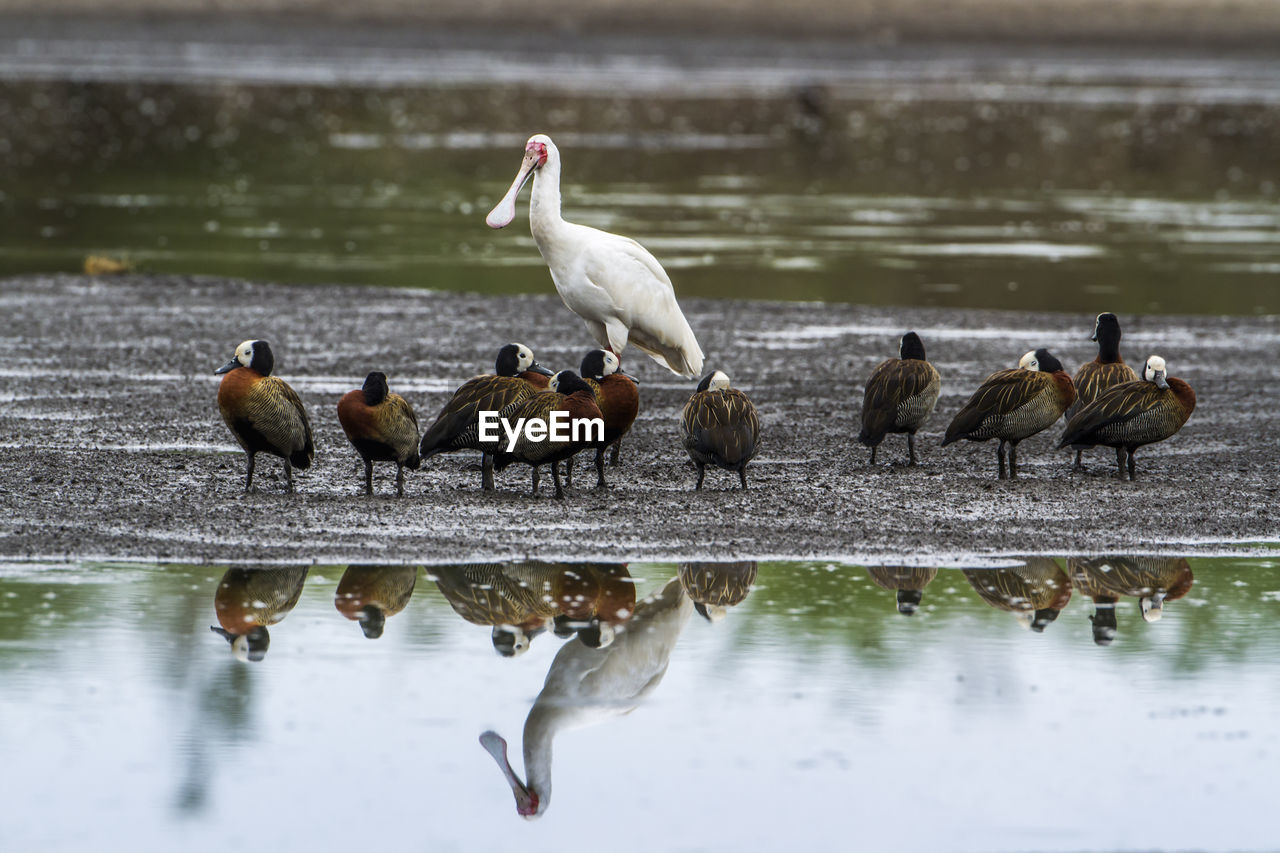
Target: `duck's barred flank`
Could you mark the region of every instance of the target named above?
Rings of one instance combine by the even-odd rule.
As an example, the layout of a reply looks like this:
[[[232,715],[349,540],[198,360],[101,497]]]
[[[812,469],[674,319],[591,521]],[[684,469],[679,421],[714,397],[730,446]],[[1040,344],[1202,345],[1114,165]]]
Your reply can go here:
[[[501,446],[501,441],[481,442],[479,438],[479,412],[484,411],[500,412],[513,404],[522,403],[540,391],[520,376],[483,375],[469,380],[460,387],[441,411],[436,420],[423,436],[420,447],[422,457],[427,458],[436,454],[465,449],[475,449],[491,452]]]
[[[518,626],[538,617],[552,617],[556,611],[531,585],[518,582],[507,575],[504,564],[473,564],[460,566],[437,566],[431,568],[431,574],[439,589],[456,613],[470,623],[488,626],[507,625]]]
[[[1029,558],[1025,566],[991,569],[964,569],[964,574],[983,600],[995,608],[1012,612],[1048,609],[1063,610],[1073,594],[1070,578],[1051,558]]]
[[[945,443],[961,438],[979,441],[993,438],[1013,442],[1020,441],[1043,430],[1059,419],[1075,397],[1074,388],[1066,375],[1013,368],[993,373],[969,400],[948,428]]]
[[[1081,584],[1102,595],[1140,597],[1163,593],[1166,601],[1178,600],[1189,592],[1195,579],[1187,559],[1144,556],[1114,556],[1094,558],[1073,558],[1068,560],[1068,567],[1074,577],[1079,573]]]
[[[894,591],[902,590],[917,591],[923,591],[928,584],[934,580],[938,572],[937,568],[913,567],[894,567],[875,566],[866,568],[868,575],[876,585],[884,589]]]
[[[725,469],[739,472],[745,489],[745,468],[758,451],[759,421],[755,407],[745,393],[733,388],[695,392],[682,410],[681,433],[684,447],[699,468],[698,488],[702,481],[702,466],[710,464]]]
[[[691,562],[679,564],[679,579],[684,590],[695,603],[712,606],[735,606],[746,598],[755,582],[758,567],[754,560],[724,563],[708,562]]]
[[[1073,380],[1077,394],[1077,399],[1067,411],[1067,416],[1071,417],[1084,406],[1092,402],[1108,389],[1116,385],[1135,381],[1139,378],[1131,367],[1123,362],[1102,364],[1095,361],[1082,364]]]

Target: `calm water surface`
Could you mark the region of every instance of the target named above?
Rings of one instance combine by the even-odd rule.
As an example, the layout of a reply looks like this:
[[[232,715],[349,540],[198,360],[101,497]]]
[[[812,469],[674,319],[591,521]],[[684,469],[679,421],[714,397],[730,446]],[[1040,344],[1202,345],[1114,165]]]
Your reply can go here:
[[[863,849],[1275,849],[1280,836],[1270,812],[1279,775],[1280,569],[1274,560],[1116,558],[1033,559],[971,570],[787,563],[245,567],[103,564],[0,566],[0,758],[9,781],[0,822],[6,849],[295,849],[562,850],[571,838],[608,850],[778,849],[848,839]],[[510,744],[511,763],[539,794],[543,815],[525,823],[508,785],[478,738],[490,730]]]
[[[492,292],[550,291],[549,277],[527,231],[527,192],[513,227],[493,233],[482,219],[513,178],[528,134],[549,131],[563,149],[566,217],[638,237],[667,266],[681,295],[856,301],[866,303],[1202,313],[1280,312],[1280,165],[1280,64],[1247,58],[987,57],[981,51],[898,60],[793,56],[768,62],[745,56],[698,60],[647,55],[505,57],[462,49],[419,53],[369,50],[311,56],[193,43],[172,46],[0,41],[0,274],[78,269],[87,253],[124,254],[144,270],[307,282],[335,281]]]

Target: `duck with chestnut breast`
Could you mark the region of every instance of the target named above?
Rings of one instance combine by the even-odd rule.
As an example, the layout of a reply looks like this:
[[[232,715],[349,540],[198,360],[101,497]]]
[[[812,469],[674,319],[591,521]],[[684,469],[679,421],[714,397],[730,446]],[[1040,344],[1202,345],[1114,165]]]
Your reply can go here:
[[[716,370],[703,378],[683,409],[681,421],[681,433],[683,445],[696,466],[698,474],[695,489],[702,489],[706,464],[738,472],[742,488],[747,489],[746,467],[759,450],[759,420],[755,406],[744,392],[730,387],[730,378],[723,371]]]
[[[479,412],[484,411],[500,411],[511,404],[521,402],[546,389],[552,372],[537,363],[531,350],[521,343],[510,343],[499,349],[494,373],[475,377],[461,385],[422,437],[420,452],[422,460],[443,453],[466,449],[482,450],[482,488],[486,491],[494,490],[492,445],[479,440]]]
[[[1026,353],[1021,359],[1018,368],[1002,370],[990,375],[948,426],[942,447],[964,438],[973,441],[1000,440],[997,448],[999,480],[1006,478],[1005,445],[1009,445],[1009,479],[1017,478],[1016,447],[1019,442],[1047,428],[1058,420],[1075,399],[1076,392],[1070,376],[1064,371],[1060,362],[1045,348]]]
[[[1196,396],[1189,384],[1180,379],[1167,376],[1165,359],[1153,354],[1145,362],[1140,380],[1111,387],[1091,403],[1082,408],[1070,419],[1057,447],[1076,446],[1090,447],[1101,445],[1117,448],[1118,477],[1124,478],[1126,452],[1129,480],[1135,479],[1134,453],[1138,447],[1164,440],[1176,434],[1189,418],[1196,405]]]
[[[306,469],[313,463],[314,443],[308,418],[300,398],[288,384],[272,375],[274,360],[270,345],[265,340],[247,340],[240,344],[229,362],[215,371],[215,375],[223,375],[217,398],[222,417],[247,455],[245,492],[251,492],[256,453],[265,452],[283,458],[288,492],[294,492],[293,468]]]
[[[700,374],[704,357],[695,335],[677,303],[671,280],[657,259],[634,240],[586,226],[567,222],[561,217],[560,152],[549,137],[538,133],[527,141],[523,162],[508,192],[486,218],[488,226],[501,229],[512,222],[516,214],[515,199],[528,179],[534,178],[530,208],[530,228],[536,244],[548,266],[555,287],[565,305],[585,322],[588,330],[599,346],[621,356],[627,345],[632,344],[675,373],[691,378]]]
[[[1098,355],[1094,360],[1081,365],[1073,380],[1077,393],[1077,400],[1067,411],[1068,420],[1081,408],[1094,400],[1110,387],[1127,382],[1136,381],[1139,377],[1131,367],[1124,362],[1119,350],[1121,330],[1116,314],[1105,312],[1097,315],[1094,332],[1091,339],[1098,343]],[[1082,448],[1077,448],[1074,469],[1082,469]]]
[[[581,376],[595,392],[596,402],[604,417],[604,438],[593,445],[596,449],[597,488],[605,487],[604,466],[605,449],[612,447],[613,458],[612,464],[617,465],[619,442],[632,426],[638,413],[639,397],[637,380],[621,370],[619,357],[606,350],[593,350],[584,357],[581,366]],[[566,485],[571,485],[574,458],[570,457],[566,462]]]
[[[347,437],[363,460],[365,468],[365,495],[373,495],[373,461],[391,461],[397,465],[396,488],[398,496],[404,496],[404,468],[416,470],[420,467],[418,422],[412,407],[402,396],[390,392],[384,372],[369,372],[361,389],[347,392],[336,405],[339,421]]]
[[[940,392],[940,377],[934,366],[927,361],[923,342],[913,330],[901,337],[900,357],[887,359],[876,368],[866,384],[862,413],[862,428],[857,441],[871,448],[870,464],[875,465],[877,448],[887,433],[906,433],[910,465],[915,465],[914,435],[933,411]]]
[[[573,423],[597,421],[603,425],[603,415],[596,403],[592,388],[573,371],[564,370],[551,378],[549,390],[539,393],[520,403],[509,405],[499,415],[512,424],[535,422],[541,422],[544,440],[534,440],[526,429],[521,429],[514,447],[509,451],[503,446],[494,454],[494,469],[499,472],[515,461],[533,466],[533,494],[537,494],[537,467],[546,464],[551,464],[556,499],[563,499],[564,493],[560,475],[560,463],[593,443],[593,430],[588,423]],[[553,438],[552,413],[556,411],[563,411],[567,416],[569,439]]]

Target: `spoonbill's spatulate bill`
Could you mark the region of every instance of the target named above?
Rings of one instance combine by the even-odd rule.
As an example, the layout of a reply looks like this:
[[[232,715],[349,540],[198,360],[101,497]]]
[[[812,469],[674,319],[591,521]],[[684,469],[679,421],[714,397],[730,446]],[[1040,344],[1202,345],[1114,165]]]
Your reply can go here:
[[[511,787],[516,800],[518,813],[526,817],[532,817],[538,814],[539,797],[524,784],[515,773],[508,760],[506,740],[493,731],[486,731],[479,738],[481,745],[495,760]]]
[[[704,356],[694,334],[677,303],[671,281],[658,261],[635,240],[566,221],[561,217],[560,160],[558,150],[550,138],[541,134],[529,138],[523,163],[508,192],[485,219],[490,228],[503,228],[514,220],[516,196],[532,176],[534,181],[529,218],[533,237],[550,270],[556,288],[567,307],[583,319],[597,344],[620,357],[629,342],[674,372],[692,378],[701,374]]]

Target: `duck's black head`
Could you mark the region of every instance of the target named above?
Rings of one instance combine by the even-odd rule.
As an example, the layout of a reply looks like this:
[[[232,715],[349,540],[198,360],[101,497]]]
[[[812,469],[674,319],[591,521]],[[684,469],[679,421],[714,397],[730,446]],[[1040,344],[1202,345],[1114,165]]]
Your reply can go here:
[[[620,362],[616,355],[606,350],[597,349],[588,352],[581,362],[580,369],[581,375],[598,381],[619,370]]]
[[[270,638],[268,629],[264,626],[253,626],[246,634],[234,634],[217,626],[211,626],[211,631],[221,636],[229,642],[233,655],[240,660],[250,662],[257,662],[263,660],[269,648]]]
[[[914,615],[922,600],[923,596],[923,590],[914,590],[900,589],[897,593],[897,608],[899,613],[905,615]]]
[[[1094,643],[1100,646],[1106,646],[1111,644],[1117,632],[1117,623],[1115,607],[1114,603],[1106,604],[1098,603],[1095,612],[1091,618]]]
[[[515,376],[526,371],[531,371],[545,375],[550,376],[552,372],[538,365],[531,350],[525,345],[513,342],[504,346],[499,350],[495,365],[495,373],[500,376]]]
[[[1106,312],[1097,315],[1094,332],[1091,339],[1099,344],[1099,353],[1105,363],[1119,360],[1119,345],[1121,337],[1120,325],[1115,314]]]
[[[1048,608],[1042,608],[1035,611],[1033,617],[1030,627],[1032,631],[1039,633],[1044,631],[1045,628],[1057,618],[1060,612],[1058,609]]]
[[[722,390],[730,387],[730,380],[728,375],[718,370],[714,370],[702,378],[695,391],[701,392],[711,390]]]
[[[375,605],[368,605],[359,611],[359,623],[365,637],[369,639],[376,639],[382,636],[386,620],[386,615],[384,611]]]
[[[519,627],[501,626],[495,626],[492,631],[491,639],[494,648],[502,657],[515,657],[523,654],[529,650],[531,640]]]
[[[269,343],[264,340],[245,340],[236,348],[233,358],[226,364],[215,371],[215,375],[223,374],[240,367],[244,367],[252,369],[264,376],[271,375],[274,365],[274,359]]]
[[[909,331],[902,337],[900,345],[900,358],[904,360],[909,359],[926,360],[926,355],[924,346],[918,334],[913,331]]]
[[[578,391],[584,391],[594,399],[594,391],[578,374],[570,370],[563,370],[553,376],[549,383],[549,389],[563,395],[569,395]]]
[[[1035,356],[1038,363],[1040,371],[1052,373],[1063,370],[1062,364],[1056,357],[1052,355],[1048,349],[1040,348],[1035,351]]]
[[[362,389],[366,405],[373,406],[377,405],[387,398],[389,390],[385,374],[377,370],[368,374],[363,384]]]

